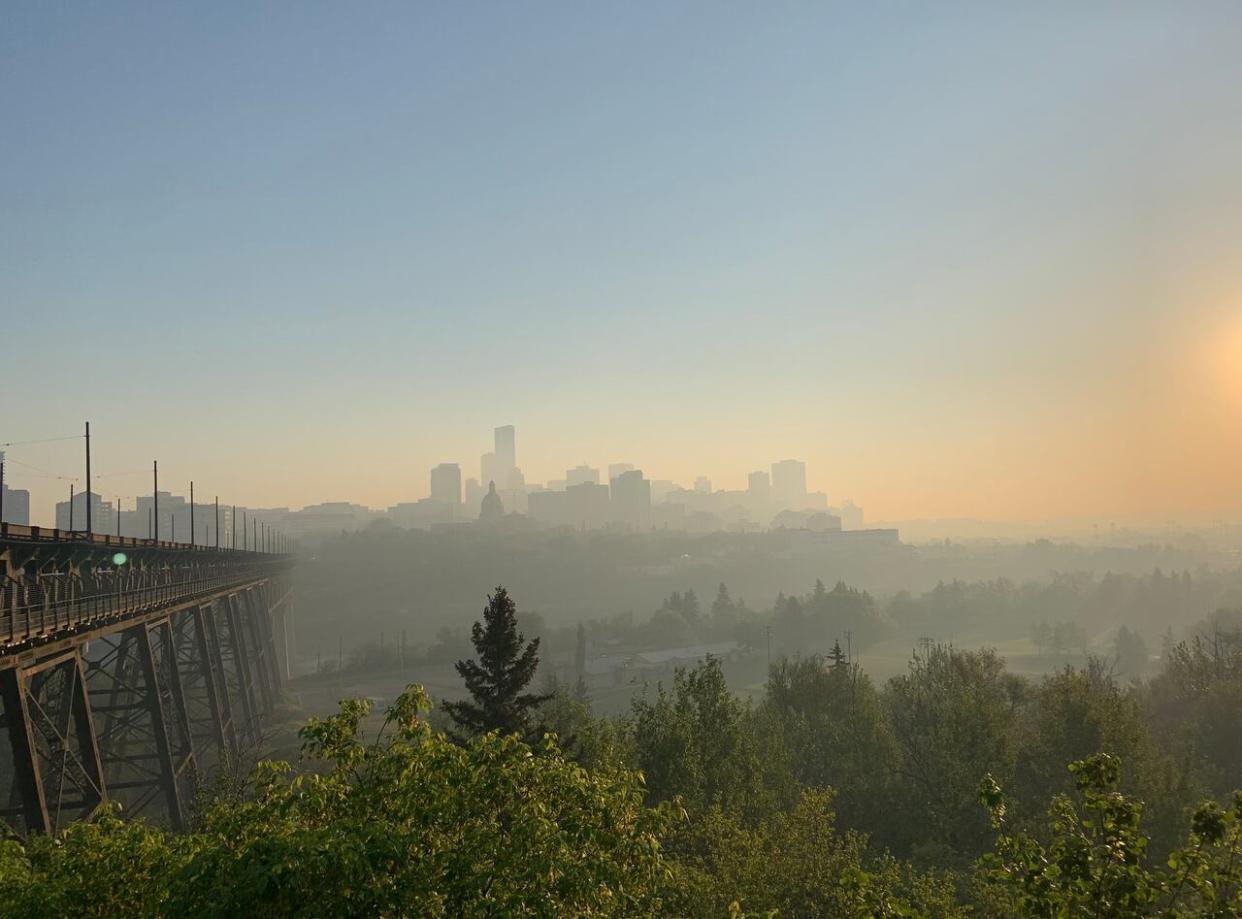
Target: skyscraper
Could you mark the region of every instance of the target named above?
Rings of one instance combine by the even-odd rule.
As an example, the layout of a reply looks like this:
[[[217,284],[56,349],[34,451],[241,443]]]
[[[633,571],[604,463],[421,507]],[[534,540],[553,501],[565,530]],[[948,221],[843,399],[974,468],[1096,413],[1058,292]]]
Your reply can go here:
[[[23,489],[13,489],[4,483],[2,501],[2,522],[20,525],[29,525],[30,491]]]
[[[460,505],[462,498],[461,489],[462,483],[460,466],[455,463],[442,463],[432,469],[430,475],[430,495],[432,499],[440,501],[455,507]]]
[[[488,484],[495,481],[502,486],[506,483],[501,479],[499,466],[495,452],[490,452],[482,455],[480,462],[480,468],[481,472],[480,479],[482,486],[486,489]]]
[[[773,464],[771,468],[771,495],[779,507],[800,510],[806,505],[807,493],[805,463],[797,460],[787,459]]]
[[[613,463],[608,466],[608,474],[609,482],[617,478],[624,473],[635,469],[634,465],[630,463]]]
[[[498,487],[503,488],[512,487],[508,480],[509,474],[516,466],[515,437],[515,428],[511,424],[494,428],[494,452],[499,473],[504,477],[504,481],[498,481]]]
[[[610,481],[611,490],[610,499],[613,520],[639,528],[645,528],[649,525],[651,512],[651,495],[650,482],[645,479],[641,470],[626,470]]]
[[[566,487],[587,483],[599,484],[600,480],[600,473],[598,469],[583,464],[566,471]]]
[[[771,480],[767,471],[755,471],[748,474],[748,491],[749,495],[753,500],[760,501],[766,501],[770,498],[771,488]]]

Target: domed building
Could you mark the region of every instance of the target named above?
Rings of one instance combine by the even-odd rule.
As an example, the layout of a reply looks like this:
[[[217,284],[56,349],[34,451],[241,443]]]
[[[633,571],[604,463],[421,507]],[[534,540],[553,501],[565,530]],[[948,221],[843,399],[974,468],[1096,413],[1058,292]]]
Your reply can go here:
[[[501,520],[505,514],[504,507],[500,497],[497,493],[494,480],[489,482],[489,491],[482,499],[479,520],[486,522],[493,522]]]

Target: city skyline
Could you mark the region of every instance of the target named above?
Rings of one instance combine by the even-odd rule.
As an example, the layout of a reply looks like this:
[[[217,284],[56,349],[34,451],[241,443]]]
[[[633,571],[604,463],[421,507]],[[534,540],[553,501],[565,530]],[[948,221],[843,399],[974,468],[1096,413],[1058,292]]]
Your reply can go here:
[[[497,417],[524,431],[523,471],[532,482],[559,477],[575,464],[631,461],[666,479],[740,489],[745,474],[785,455],[806,460],[814,489],[849,493],[877,519],[1240,519],[1242,508],[1242,174],[1242,61],[1237,7],[1134,4],[1122,18],[1109,8],[936,7],[897,22],[881,8],[618,7],[604,12],[556,3],[540,9],[303,7],[279,17],[257,10],[118,4],[81,8],[19,4],[0,31],[0,118],[19,143],[0,145],[0,345],[6,373],[0,442],[64,436],[89,416],[100,433],[99,468],[128,500],[157,456],[172,483],[195,479],[246,504],[291,505],[343,498],[382,508],[423,494],[425,471],[452,456],[470,472]],[[76,454],[12,447],[12,485],[29,489],[38,515],[68,490],[25,474],[76,474]]]
[[[336,505],[357,505],[398,518],[432,502],[463,509],[449,518],[457,522],[477,518],[479,501],[493,482],[509,510],[525,514],[527,495],[540,492],[560,492],[591,485],[607,494],[619,480],[641,482],[651,505],[666,503],[675,492],[697,495],[747,494],[772,510],[836,509],[826,492],[808,488],[805,462],[789,458],[772,461],[767,469],[721,478],[744,481],[743,488],[712,487],[712,478],[699,474],[686,481],[655,477],[631,462],[617,461],[595,467],[584,461],[564,469],[563,477],[528,482],[517,460],[516,426],[509,424],[493,428],[493,449],[480,455],[477,478],[462,471],[470,465],[459,461],[443,461],[426,470],[426,488],[405,493],[400,500],[384,505],[359,505],[352,496],[300,503],[241,505],[226,500],[221,506],[226,515],[222,530],[230,525],[232,507],[259,513],[296,511]],[[21,520],[10,515],[17,509],[11,504],[4,520],[63,528],[84,529],[87,500],[85,473],[53,475],[46,469],[18,460],[18,477],[46,483],[50,478],[69,493],[62,499],[52,499],[51,513],[41,513],[37,498],[21,497],[17,505],[25,512]],[[89,494],[97,533],[114,533],[120,521],[123,535],[144,536],[151,527],[151,490],[123,496],[100,487],[117,475],[93,472],[95,482]],[[165,502],[160,514],[162,533],[175,526],[173,514],[189,500],[164,478],[159,491]],[[198,508],[211,508],[219,496],[199,493]],[[83,446],[75,436],[52,439],[55,444]],[[34,494],[43,497],[54,494],[55,488],[35,488]],[[201,512],[196,531],[210,526]],[[15,493],[7,477],[4,482],[7,495]],[[850,498],[842,498],[840,504],[857,508]],[[97,427],[92,446],[97,448],[100,441]],[[768,484],[775,478],[780,483],[774,491]],[[132,481],[140,472],[121,475]],[[123,512],[123,520],[117,521],[117,508]],[[759,478],[765,483],[761,489],[755,486]],[[152,476],[155,470],[143,471],[141,475]]]

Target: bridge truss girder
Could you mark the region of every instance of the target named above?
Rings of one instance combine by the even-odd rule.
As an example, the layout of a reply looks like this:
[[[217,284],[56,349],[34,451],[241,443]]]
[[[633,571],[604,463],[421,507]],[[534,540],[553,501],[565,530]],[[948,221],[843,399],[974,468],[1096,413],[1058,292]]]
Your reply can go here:
[[[290,601],[287,584],[274,575],[241,582],[207,595],[169,603],[120,619],[95,621],[65,635],[0,656],[0,732],[7,740],[0,739],[0,817],[17,833],[54,832],[70,820],[90,817],[103,803],[117,802],[125,815],[144,816],[178,829],[187,826],[196,785],[221,772],[236,770],[245,753],[261,743],[263,720],[273,714],[281,692],[284,612]]]

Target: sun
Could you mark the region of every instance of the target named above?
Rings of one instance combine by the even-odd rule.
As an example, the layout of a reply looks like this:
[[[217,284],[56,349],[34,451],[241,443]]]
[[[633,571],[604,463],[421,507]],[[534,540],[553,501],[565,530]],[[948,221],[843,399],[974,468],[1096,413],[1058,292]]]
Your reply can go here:
[[[1221,336],[1214,349],[1214,365],[1219,379],[1233,402],[1242,407],[1242,306],[1235,311],[1224,326]]]

